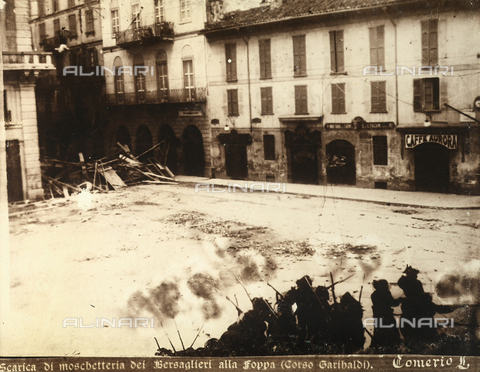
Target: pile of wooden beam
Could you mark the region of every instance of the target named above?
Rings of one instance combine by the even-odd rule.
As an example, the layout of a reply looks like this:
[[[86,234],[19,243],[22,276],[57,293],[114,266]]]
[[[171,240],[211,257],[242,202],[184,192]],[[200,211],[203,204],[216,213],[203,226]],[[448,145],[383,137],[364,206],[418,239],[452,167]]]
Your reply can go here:
[[[154,158],[149,158],[147,162],[143,162],[131,153],[127,145],[117,143],[120,149],[115,158],[104,158],[90,162],[85,162],[83,154],[79,152],[79,162],[71,162],[48,158],[42,158],[42,172],[43,184],[46,195],[52,197],[63,196],[67,198],[70,194],[80,192],[86,188],[92,191],[104,191],[113,190],[141,183],[168,184],[176,183],[175,177],[168,167]],[[149,152],[159,145],[157,145],[145,152]]]

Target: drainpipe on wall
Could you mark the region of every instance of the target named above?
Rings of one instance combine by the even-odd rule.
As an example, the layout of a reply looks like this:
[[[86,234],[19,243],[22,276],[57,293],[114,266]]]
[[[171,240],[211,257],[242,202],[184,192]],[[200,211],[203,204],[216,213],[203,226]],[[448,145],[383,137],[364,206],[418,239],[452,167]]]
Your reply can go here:
[[[248,85],[248,90],[249,110],[250,134],[251,133],[253,132],[252,114],[251,95],[251,89],[250,68],[249,47],[249,37],[244,36],[243,39],[246,44],[247,48],[247,65]]]
[[[395,54],[394,52],[395,60],[395,93],[396,121],[396,125],[398,128],[399,122],[399,114],[398,93],[398,75],[396,72],[396,68],[398,65],[397,48],[398,50],[397,39],[397,25],[392,18],[392,17],[387,14],[387,9],[388,8],[384,7],[382,9],[386,16],[387,16],[394,27],[394,38]],[[401,157],[403,160],[403,146],[401,146]]]

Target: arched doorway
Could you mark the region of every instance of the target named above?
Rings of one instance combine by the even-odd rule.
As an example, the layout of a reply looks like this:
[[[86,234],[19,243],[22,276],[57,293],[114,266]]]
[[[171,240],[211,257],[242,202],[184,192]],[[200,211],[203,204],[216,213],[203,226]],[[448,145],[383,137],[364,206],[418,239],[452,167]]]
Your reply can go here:
[[[183,153],[184,171],[185,175],[198,176],[204,176],[204,170],[205,166],[203,140],[202,135],[200,131],[197,127],[193,125],[188,125],[185,129],[182,136],[183,144]]]
[[[153,142],[150,130],[146,126],[142,125],[137,129],[136,136],[136,148],[135,152],[140,161],[147,162],[149,157],[154,157],[153,150],[147,151],[153,147]]]
[[[416,191],[421,191],[445,193],[449,192],[450,173],[449,170],[449,150],[445,147],[439,144],[433,143],[425,143],[415,147],[415,187]]]
[[[165,165],[175,174],[177,173],[178,169],[178,163],[177,148],[180,141],[177,139],[173,130],[169,125],[162,125],[159,132],[158,137],[159,144],[158,149],[160,162]]]
[[[118,142],[122,144],[123,145],[128,145],[130,148],[131,144],[131,138],[129,130],[124,126],[122,125],[118,127],[116,133],[116,142]]]
[[[343,140],[335,140],[326,145],[327,165],[327,182],[333,184],[355,185],[356,181],[355,147],[350,142]]]

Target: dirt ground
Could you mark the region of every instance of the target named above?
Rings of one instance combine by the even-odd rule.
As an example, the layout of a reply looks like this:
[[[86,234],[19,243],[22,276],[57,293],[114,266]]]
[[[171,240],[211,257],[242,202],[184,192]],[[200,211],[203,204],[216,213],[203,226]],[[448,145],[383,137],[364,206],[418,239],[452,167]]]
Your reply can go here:
[[[219,337],[236,318],[238,312],[226,297],[246,311],[252,307],[242,284],[253,298],[261,296],[275,303],[275,293],[268,284],[282,292],[288,290],[303,274],[312,277],[315,285],[330,284],[330,271],[336,281],[352,277],[335,287],[339,296],[349,290],[358,300],[360,294],[366,318],[371,312],[372,279],[388,279],[395,297],[403,294],[395,284],[408,263],[420,270],[419,278],[437,303],[478,303],[480,262],[479,210],[445,210],[411,207],[398,207],[298,195],[250,193],[195,193],[193,185],[143,185],[103,194],[84,194],[73,197],[67,205],[10,219],[11,273],[11,312],[7,350],[2,350],[2,355],[37,356],[153,356],[156,350],[155,336],[162,347],[170,348],[168,336],[177,350],[182,349],[179,332],[186,347],[190,346],[198,333],[194,346],[201,346],[211,337]],[[149,318],[147,327],[129,328],[128,323],[118,324],[119,318]]]

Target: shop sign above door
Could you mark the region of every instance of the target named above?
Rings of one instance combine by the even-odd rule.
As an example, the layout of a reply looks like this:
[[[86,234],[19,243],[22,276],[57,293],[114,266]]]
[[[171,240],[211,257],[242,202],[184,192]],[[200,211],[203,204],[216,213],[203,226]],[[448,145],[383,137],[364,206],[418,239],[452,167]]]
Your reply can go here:
[[[449,149],[457,149],[457,134],[405,134],[405,148],[413,148],[421,144],[426,143],[437,143],[444,146]]]

